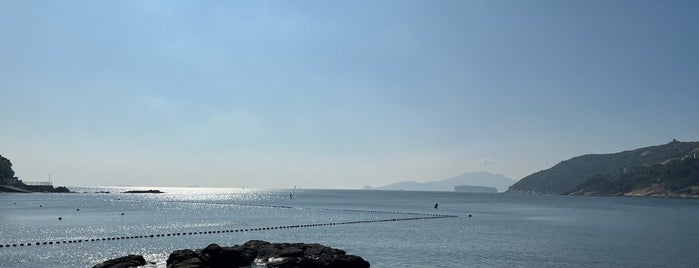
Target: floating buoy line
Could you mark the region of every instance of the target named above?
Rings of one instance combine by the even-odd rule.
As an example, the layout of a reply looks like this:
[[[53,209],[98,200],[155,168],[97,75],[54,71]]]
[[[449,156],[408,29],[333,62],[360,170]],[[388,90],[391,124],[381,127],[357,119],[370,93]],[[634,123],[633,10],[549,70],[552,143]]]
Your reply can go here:
[[[443,215],[441,216],[431,216],[404,218],[398,218],[371,220],[335,222],[293,225],[274,226],[270,227],[248,228],[221,230],[186,232],[166,233],[145,235],[127,236],[108,237],[100,238],[91,238],[72,240],[61,240],[23,243],[5,244],[0,244],[0,248],[23,247],[29,246],[52,245],[56,245],[93,242],[106,241],[112,241],[134,239],[156,238],[176,236],[197,235],[247,232],[273,230],[299,228],[355,224],[369,223],[390,222],[403,221],[420,220],[458,217],[453,215]]]
[[[125,240],[136,239],[143,239],[169,237],[177,236],[217,234],[226,233],[236,233],[260,231],[315,227],[356,224],[374,223],[404,221],[421,220],[445,218],[454,218],[459,216],[446,214],[435,214],[411,212],[380,211],[374,210],[340,209],[326,208],[296,208],[301,209],[328,211],[357,212],[361,213],[378,214],[410,215],[419,217],[395,218],[368,220],[335,222],[277,226],[265,227],[202,231],[165,233],[129,236],[118,236],[65,240],[57,240],[36,242],[18,243],[0,243],[0,248],[10,248],[49,245],[59,245],[81,243]],[[228,205],[272,208],[293,209],[294,207],[287,206],[248,204],[214,203],[210,202],[194,202],[172,201],[165,201],[169,202],[198,203],[221,205]]]

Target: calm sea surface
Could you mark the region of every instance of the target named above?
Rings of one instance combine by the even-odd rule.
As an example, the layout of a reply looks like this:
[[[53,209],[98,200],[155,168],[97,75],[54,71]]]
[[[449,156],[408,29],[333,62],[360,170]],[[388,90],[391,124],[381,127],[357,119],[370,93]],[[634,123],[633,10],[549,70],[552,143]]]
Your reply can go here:
[[[314,242],[342,249],[351,254],[362,256],[374,267],[697,267],[699,261],[699,200],[640,198],[545,196],[435,192],[337,190],[297,190],[294,199],[289,198],[290,190],[185,188],[158,188],[166,194],[127,194],[119,192],[141,188],[70,188],[81,193],[61,194],[26,194],[0,193],[0,267],[89,267],[104,260],[129,254],[140,254],[159,267],[164,267],[168,254],[175,249],[202,248],[211,243],[226,245],[240,244],[254,238],[274,242]],[[295,228],[263,229],[258,228],[291,226],[315,225]],[[457,216],[431,219],[433,214]],[[346,223],[335,225],[319,225],[326,223]],[[96,191],[111,191],[107,195]]]

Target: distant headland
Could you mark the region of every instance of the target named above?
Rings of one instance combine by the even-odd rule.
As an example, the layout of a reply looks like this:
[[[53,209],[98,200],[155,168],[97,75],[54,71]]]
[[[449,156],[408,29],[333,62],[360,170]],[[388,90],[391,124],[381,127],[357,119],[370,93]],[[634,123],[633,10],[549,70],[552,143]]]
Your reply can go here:
[[[575,195],[641,196],[656,197],[664,197],[699,198],[699,142],[681,142],[674,139],[672,142],[662,145],[646,147],[622,152],[607,154],[591,154],[579,156],[563,161],[548,169],[537,172],[525,177],[510,187],[507,192],[512,193],[533,193]]]
[[[12,164],[10,160],[0,155],[0,192],[16,192],[20,193],[43,192],[66,193],[71,191],[65,187],[53,187],[52,182],[24,182],[16,177],[14,172],[12,169]]]

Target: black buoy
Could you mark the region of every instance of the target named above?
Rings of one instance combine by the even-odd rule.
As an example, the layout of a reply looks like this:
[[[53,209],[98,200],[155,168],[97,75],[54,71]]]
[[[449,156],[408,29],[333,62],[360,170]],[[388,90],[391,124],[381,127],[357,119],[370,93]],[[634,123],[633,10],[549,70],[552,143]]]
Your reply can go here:
[[[437,209],[438,207],[438,203],[435,203],[434,208]]]
[[[58,220],[62,220],[62,217],[58,217]]]
[[[124,213],[121,213],[121,215],[124,215]]]
[[[79,208],[75,210],[77,211],[81,210],[79,209]]]
[[[472,217],[472,214],[468,214],[468,217]]]
[[[38,206],[41,207],[42,207],[42,205]]]

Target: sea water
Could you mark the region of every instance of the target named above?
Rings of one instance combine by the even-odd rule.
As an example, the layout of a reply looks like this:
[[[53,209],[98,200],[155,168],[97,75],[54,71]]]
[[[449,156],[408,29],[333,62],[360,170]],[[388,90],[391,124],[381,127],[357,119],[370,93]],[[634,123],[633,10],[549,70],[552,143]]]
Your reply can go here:
[[[0,193],[0,267],[89,267],[105,260],[130,254],[141,254],[155,267],[164,267],[168,254],[174,250],[202,248],[213,242],[223,246],[239,244],[255,239],[277,242],[318,243],[341,249],[364,258],[374,267],[696,267],[699,262],[699,200],[609,197],[587,197],[436,192],[341,190],[279,190],[188,188],[159,188],[164,194],[128,194],[123,191],[146,188],[111,187],[73,188],[74,193],[32,194]]]

